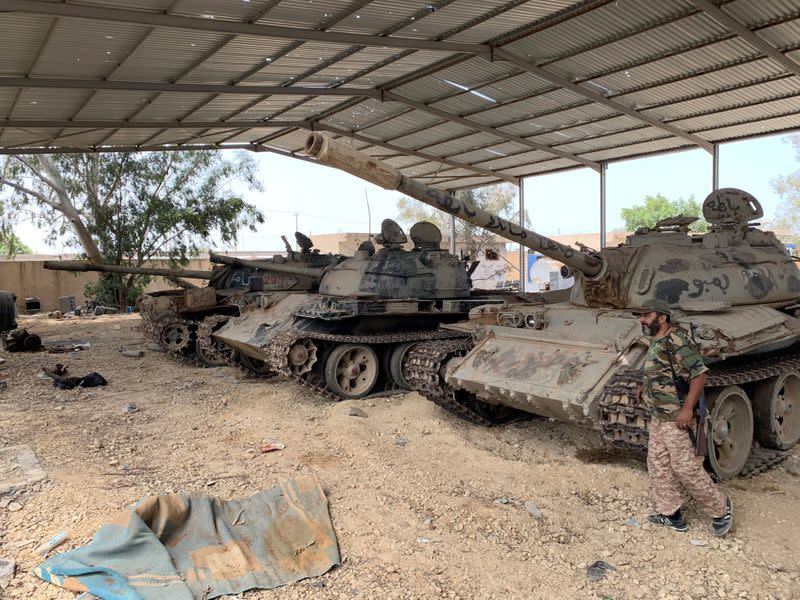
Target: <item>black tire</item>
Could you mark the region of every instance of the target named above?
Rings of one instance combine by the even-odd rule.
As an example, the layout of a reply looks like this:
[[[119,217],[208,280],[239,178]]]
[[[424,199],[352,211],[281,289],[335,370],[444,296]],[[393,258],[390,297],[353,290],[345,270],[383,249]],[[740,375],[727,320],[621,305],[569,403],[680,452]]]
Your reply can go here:
[[[0,291],[0,331],[7,331],[15,329],[17,326],[15,319],[16,311],[14,295],[4,291]]]

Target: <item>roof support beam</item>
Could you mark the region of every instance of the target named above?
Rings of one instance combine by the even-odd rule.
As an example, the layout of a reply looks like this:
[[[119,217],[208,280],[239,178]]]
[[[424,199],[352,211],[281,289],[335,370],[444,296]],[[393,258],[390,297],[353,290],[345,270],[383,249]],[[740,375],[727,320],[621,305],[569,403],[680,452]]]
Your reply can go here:
[[[720,24],[727,28],[749,44],[774,60],[789,72],[800,77],[800,65],[791,59],[747,27],[708,0],[690,0],[690,2]]]
[[[299,127],[311,130],[311,122],[300,120],[252,121],[243,120],[231,121],[163,121],[91,120],[34,120],[10,119],[8,120],[0,120],[0,127],[33,129],[40,128],[74,128],[93,129],[114,128],[137,129],[199,129],[208,128],[241,129]]]
[[[341,44],[370,47],[386,47],[483,55],[489,57],[492,49],[487,44],[472,44],[436,41],[432,40],[345,33],[236,22],[194,17],[189,17],[145,11],[84,5],[47,2],[36,0],[0,0],[0,11],[18,12],[139,24],[228,34],[247,35],[260,37],[322,42],[332,44]]]
[[[290,95],[301,96],[305,95],[326,96],[360,97],[381,99],[382,95],[381,90],[358,88],[327,88],[213,84],[167,83],[109,80],[9,77],[0,77],[0,88],[35,88],[60,89],[114,90],[183,93],[211,93],[249,95]]]
[[[701,147],[711,153],[713,152],[713,144],[699,136],[684,131],[676,127],[666,124],[658,119],[644,114],[617,101],[609,99],[604,95],[579,85],[565,78],[552,73],[527,60],[501,48],[496,48],[495,57],[509,62],[521,68],[537,77],[557,86],[598,103],[669,133],[690,143]]]
[[[470,128],[488,133],[497,137],[565,158],[599,171],[600,167],[599,163],[578,156],[565,151],[559,150],[546,145],[531,141],[527,139],[481,123],[473,121],[411,99],[391,91],[384,90],[384,99],[396,101],[416,109],[464,126]]]

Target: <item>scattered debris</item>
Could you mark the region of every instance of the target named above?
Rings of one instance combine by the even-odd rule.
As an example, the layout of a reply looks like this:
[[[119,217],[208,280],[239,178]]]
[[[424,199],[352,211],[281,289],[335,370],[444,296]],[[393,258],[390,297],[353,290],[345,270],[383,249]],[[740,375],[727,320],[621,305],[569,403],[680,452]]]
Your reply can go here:
[[[93,312],[94,316],[108,315],[117,314],[118,309],[114,307],[102,306],[95,306]]]
[[[134,358],[142,358],[146,353],[142,350],[122,350],[121,353],[122,356]]]
[[[419,544],[425,545],[426,544],[439,543],[440,540],[435,540],[420,536],[416,538],[416,542]]]
[[[166,350],[159,345],[160,344],[153,343],[149,343],[145,345],[148,351],[157,352],[163,352]]]
[[[264,445],[260,446],[260,453],[267,453],[275,451],[285,449],[286,447],[284,443],[271,443]]]
[[[9,352],[36,352],[40,350],[42,346],[41,338],[37,335],[28,333],[25,328],[20,328],[2,333],[2,345],[5,350]]]
[[[21,510],[22,509],[22,505],[17,502],[10,502],[7,507],[8,512],[17,512]]]
[[[35,549],[34,552],[39,555],[44,557],[51,551],[69,539],[68,533],[61,531]]]
[[[89,349],[91,345],[88,341],[82,340],[57,340],[48,343],[46,347],[47,352],[51,354],[55,354],[81,351]]]
[[[607,571],[614,571],[617,569],[612,565],[602,560],[598,560],[591,564],[587,569],[587,576],[590,581],[600,581],[604,579]]]
[[[103,376],[96,372],[92,372],[81,377],[67,377],[67,366],[57,363],[55,369],[44,367],[43,372],[53,380],[53,385],[60,389],[73,389],[77,387],[85,388],[90,387],[106,386],[108,382]]]
[[[27,446],[11,446],[0,449],[0,495],[34,484],[45,479],[46,475],[32,450]]]
[[[397,446],[405,446],[407,443],[407,439],[402,437],[396,437],[393,443]]]
[[[790,464],[787,468],[787,472],[792,475],[798,477],[800,477],[800,465],[796,464]]]
[[[689,544],[696,546],[705,546],[709,545],[707,540],[695,539],[691,539]]]
[[[524,507],[533,518],[538,520],[542,518],[543,514],[536,504],[531,500],[526,500],[523,505]]]
[[[140,409],[134,404],[130,403],[126,403],[123,408],[123,412],[126,414],[131,414],[139,411]]]
[[[367,418],[368,416],[362,409],[355,407],[350,407],[348,411],[348,416],[354,416],[363,418]]]
[[[321,589],[325,587],[325,582],[319,579],[312,582],[311,582],[310,586],[316,589]]]
[[[504,497],[500,497],[494,500],[495,505],[496,504],[503,505],[507,505],[511,502],[508,498]]]
[[[15,574],[15,561],[11,559],[0,559],[0,589],[5,589],[9,585]]]
[[[639,523],[638,522],[635,518],[631,517],[629,517],[625,522],[626,525],[634,527],[639,527]]]

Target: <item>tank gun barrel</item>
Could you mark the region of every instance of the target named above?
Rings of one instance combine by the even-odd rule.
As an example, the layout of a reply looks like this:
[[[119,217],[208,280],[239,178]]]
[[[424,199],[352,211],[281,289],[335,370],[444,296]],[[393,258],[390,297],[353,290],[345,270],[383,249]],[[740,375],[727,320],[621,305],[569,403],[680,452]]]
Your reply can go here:
[[[322,163],[345,171],[389,190],[396,190],[427,204],[531,249],[539,252],[591,277],[599,274],[603,268],[603,260],[598,256],[580,251],[539,234],[477,207],[466,201],[457,199],[452,193],[437,189],[405,176],[392,167],[364,153],[316,133],[308,137],[304,152]]]
[[[45,261],[43,265],[45,269],[70,271],[77,272],[97,272],[131,274],[158,276],[169,278],[212,279],[212,271],[140,267],[117,265],[112,265],[92,263],[87,261]]]
[[[235,267],[247,268],[299,276],[304,276],[318,278],[321,276],[321,269],[288,265],[274,262],[270,260],[250,260],[224,255],[215,254],[211,253],[210,258],[211,262],[219,264],[224,264]]]

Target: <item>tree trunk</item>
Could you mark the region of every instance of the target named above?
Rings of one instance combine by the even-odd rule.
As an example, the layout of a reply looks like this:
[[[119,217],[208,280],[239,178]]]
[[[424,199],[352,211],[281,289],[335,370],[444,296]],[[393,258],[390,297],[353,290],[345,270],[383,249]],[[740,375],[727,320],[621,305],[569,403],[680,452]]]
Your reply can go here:
[[[90,261],[94,263],[104,263],[105,259],[88,230],[67,192],[62,176],[52,158],[47,155],[39,155],[39,162],[51,181],[55,184],[54,189],[58,197],[62,213],[71,224]]]

